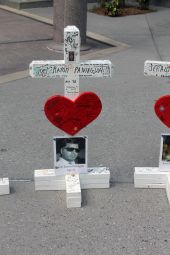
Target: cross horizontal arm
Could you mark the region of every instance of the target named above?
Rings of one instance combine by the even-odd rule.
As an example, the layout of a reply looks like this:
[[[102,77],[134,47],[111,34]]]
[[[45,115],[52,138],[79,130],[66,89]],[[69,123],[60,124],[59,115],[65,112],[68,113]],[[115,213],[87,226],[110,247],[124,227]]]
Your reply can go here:
[[[147,76],[151,76],[166,77],[170,77],[170,62],[156,61],[147,60],[144,65],[144,74]]]
[[[35,170],[34,173],[35,190],[65,190],[66,188],[65,175],[68,173],[66,168],[60,168],[56,169],[43,169]],[[96,188],[109,188],[110,184],[110,170],[106,167],[95,167],[93,168],[89,168],[87,169],[87,173],[82,173],[80,172],[79,174],[81,189]],[[73,170],[72,174],[73,173],[77,174],[79,170],[78,169]]]
[[[32,61],[30,65],[30,75],[34,78],[56,78],[57,76],[62,77],[66,77],[70,74],[81,77],[110,77],[111,75],[112,63],[108,60],[94,60],[86,61],[79,63],[70,63],[66,64],[61,60],[57,61],[53,61],[49,60],[50,61]]]

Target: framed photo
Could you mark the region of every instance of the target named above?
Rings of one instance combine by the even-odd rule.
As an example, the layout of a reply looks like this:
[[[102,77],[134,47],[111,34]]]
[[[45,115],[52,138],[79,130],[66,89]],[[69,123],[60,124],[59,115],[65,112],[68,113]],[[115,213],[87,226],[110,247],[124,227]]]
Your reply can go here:
[[[54,166],[55,168],[59,168],[78,167],[87,168],[87,138],[86,136],[78,137],[74,137],[60,136],[58,137],[54,137],[53,140],[54,160]]]
[[[162,133],[161,138],[160,152],[159,165],[160,171],[169,171],[170,173],[170,134],[163,134]]]

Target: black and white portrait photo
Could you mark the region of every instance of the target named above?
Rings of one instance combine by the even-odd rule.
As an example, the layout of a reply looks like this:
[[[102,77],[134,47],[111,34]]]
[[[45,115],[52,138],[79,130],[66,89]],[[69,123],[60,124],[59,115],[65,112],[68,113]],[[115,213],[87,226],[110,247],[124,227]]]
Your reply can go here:
[[[68,167],[86,167],[87,165],[87,137],[55,137],[53,138],[54,152],[54,166],[55,168]]]
[[[162,169],[164,171],[170,171],[170,134],[162,134],[161,137],[160,155],[160,159],[159,164],[160,170]]]

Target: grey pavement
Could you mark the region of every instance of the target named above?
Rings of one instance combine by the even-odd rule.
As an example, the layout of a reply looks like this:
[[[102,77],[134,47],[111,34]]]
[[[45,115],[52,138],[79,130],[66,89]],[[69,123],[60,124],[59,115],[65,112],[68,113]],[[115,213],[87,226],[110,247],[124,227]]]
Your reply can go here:
[[[63,94],[63,80],[34,80],[30,77],[0,84],[0,119],[1,141],[0,152],[1,176],[8,176],[11,180],[12,195],[0,197],[0,224],[1,228],[0,235],[1,253],[9,255],[14,254],[36,255],[61,254],[129,255],[169,255],[170,245],[169,206],[164,189],[151,190],[133,189],[133,172],[135,166],[158,166],[160,134],[170,132],[156,117],[154,113],[154,102],[160,97],[169,93],[170,85],[168,79],[149,77],[144,77],[143,72],[144,61],[148,59],[161,60],[170,60],[170,8],[158,8],[157,12],[153,12],[149,14],[115,18],[111,18],[88,13],[88,31],[100,34],[106,37],[130,45],[121,51],[103,54],[96,54],[96,59],[110,59],[114,65],[115,69],[111,79],[80,79],[80,91],[92,91],[99,95],[103,104],[103,109],[99,118],[78,134],[87,135],[89,139],[89,149],[88,158],[89,166],[110,166],[112,184],[111,188],[106,190],[89,190],[83,191],[83,208],[66,210],[65,197],[65,192],[35,192],[32,179],[34,169],[53,168],[52,137],[63,134],[46,120],[43,111],[43,104],[48,97],[55,94]],[[22,33],[29,40],[35,30],[34,41],[37,37],[41,44],[42,35],[51,37],[51,26],[33,23],[30,35]],[[40,8],[27,10],[29,12],[52,19],[52,8]],[[41,33],[41,29],[34,30],[34,24],[42,27],[47,34]],[[15,36],[8,35],[8,30],[5,30],[6,38],[13,40]],[[38,55],[45,58],[44,51],[40,49]],[[11,49],[11,59],[15,62],[14,53]],[[5,50],[0,45],[1,57]],[[17,71],[21,70],[17,62]],[[8,43],[9,50],[12,45]],[[15,71],[12,65],[11,70]],[[23,20],[23,30],[25,25]],[[2,11],[4,16],[6,12]]]
[[[16,72],[23,71],[28,68],[30,62],[34,59],[63,59],[63,53],[57,53],[48,49],[52,43],[53,35],[53,27],[49,24],[45,24],[36,20],[26,17],[12,13],[8,11],[0,9],[0,46],[1,57],[0,70],[0,75],[4,75],[9,74]],[[88,37],[87,42],[91,47],[88,53],[108,48],[108,45],[95,41]],[[52,11],[52,8],[47,8],[47,13],[48,10]],[[27,14],[28,12],[23,12]],[[86,53],[82,52],[84,54]]]

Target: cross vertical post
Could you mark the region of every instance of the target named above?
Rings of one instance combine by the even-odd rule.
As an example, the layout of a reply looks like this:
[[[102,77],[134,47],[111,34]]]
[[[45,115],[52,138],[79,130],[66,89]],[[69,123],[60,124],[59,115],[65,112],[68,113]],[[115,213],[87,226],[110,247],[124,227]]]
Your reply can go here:
[[[79,31],[76,27],[72,26],[69,26],[64,29],[64,58],[65,64],[69,66],[68,70],[69,68],[68,74],[64,79],[64,87],[65,85],[64,91],[64,95],[70,98],[70,99],[74,99],[75,97],[79,95],[79,75],[78,75],[74,73],[75,65],[77,65],[79,63],[80,57],[80,40]]]

